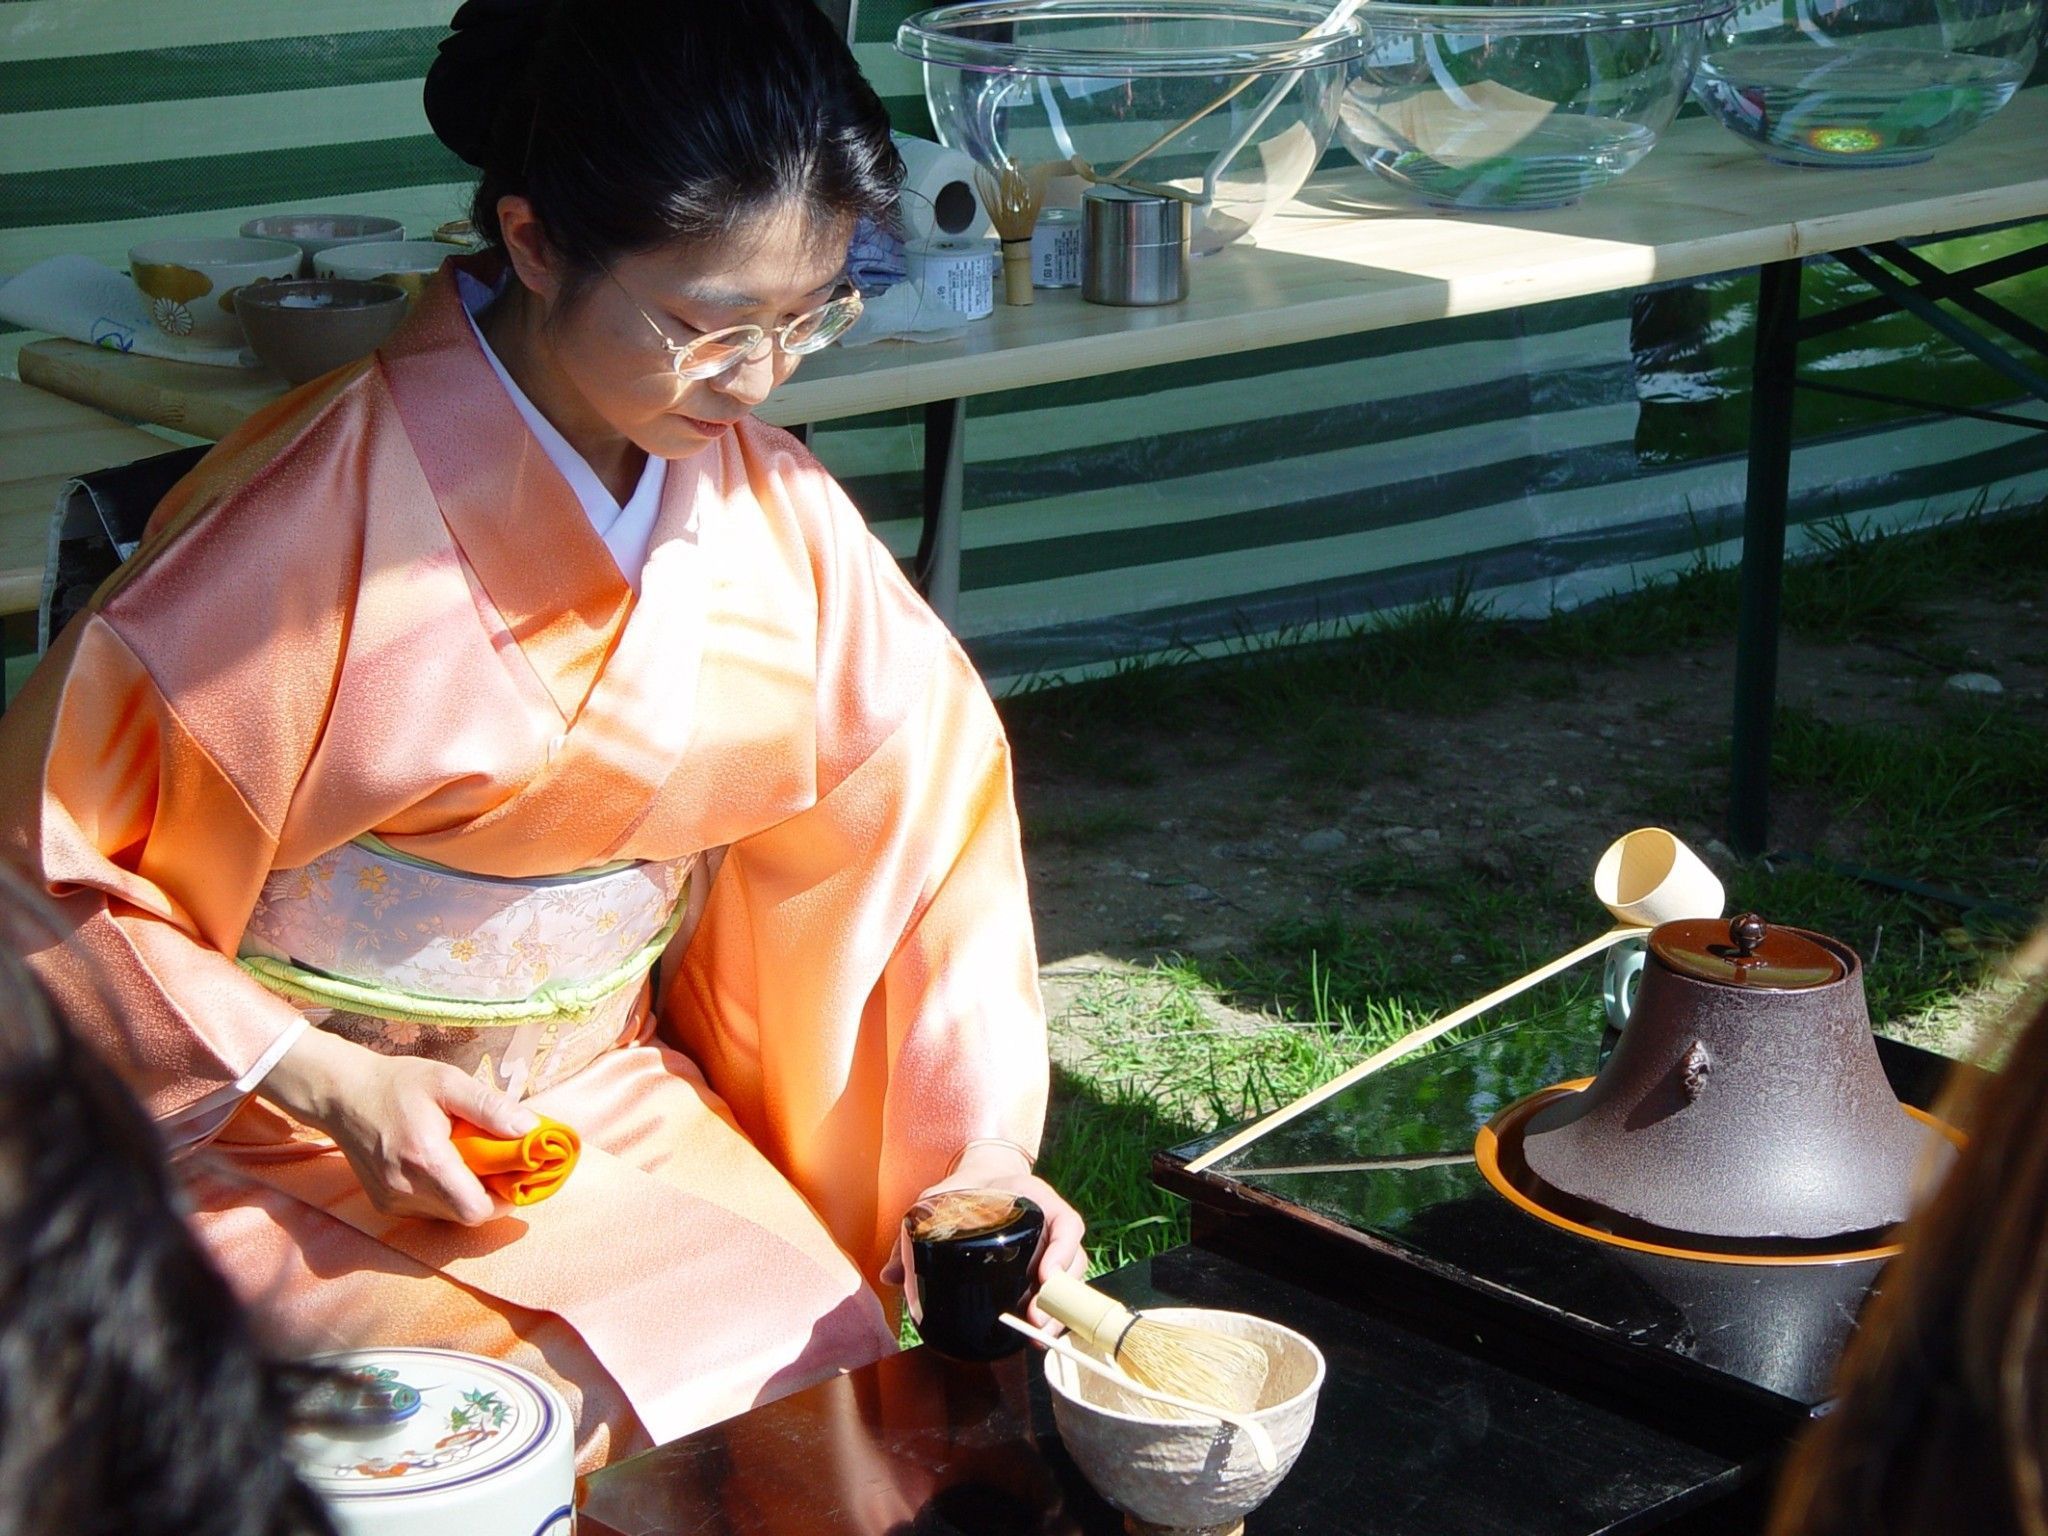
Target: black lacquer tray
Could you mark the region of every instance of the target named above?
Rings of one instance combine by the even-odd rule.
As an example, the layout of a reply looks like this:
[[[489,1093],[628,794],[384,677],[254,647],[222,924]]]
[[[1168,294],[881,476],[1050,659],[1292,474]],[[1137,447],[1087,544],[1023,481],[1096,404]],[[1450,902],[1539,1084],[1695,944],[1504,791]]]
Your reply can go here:
[[[1197,1175],[1184,1165],[1227,1132],[1160,1153],[1153,1168],[1158,1182],[1194,1201],[1196,1241],[1280,1272],[1302,1276],[1359,1307],[1426,1326],[1558,1382],[1717,1440],[1738,1454],[1769,1447],[1826,1403],[1834,1367],[1883,1266],[1881,1259],[1822,1265],[1737,1265],[1630,1251],[1549,1225],[1517,1209],[1485,1182],[1472,1157],[1478,1130],[1508,1105],[1551,1085],[1592,1075],[1599,1065],[1601,1029],[1576,1020],[1512,1025],[1388,1068]],[[1925,1107],[1951,1064],[1927,1052],[1880,1039],[1880,1057],[1903,1102]]]

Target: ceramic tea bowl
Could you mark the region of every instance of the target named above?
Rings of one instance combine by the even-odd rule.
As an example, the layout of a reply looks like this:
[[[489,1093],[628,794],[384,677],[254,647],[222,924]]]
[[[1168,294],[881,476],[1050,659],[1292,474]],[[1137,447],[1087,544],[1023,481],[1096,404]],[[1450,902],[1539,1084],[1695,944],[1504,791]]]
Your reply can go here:
[[[314,379],[375,349],[405,316],[407,296],[395,285],[343,279],[314,279],[279,282],[249,289],[239,296],[237,311],[249,343],[259,359],[296,385]]]
[[[341,245],[405,240],[405,229],[399,221],[386,217],[349,213],[290,213],[260,216],[244,222],[239,232],[245,238],[289,241],[299,246],[303,254],[301,276],[313,276],[313,258],[321,251]]]
[[[129,255],[131,278],[147,301],[152,320],[160,331],[202,347],[239,348],[243,343],[242,330],[234,314],[235,293],[251,284],[294,277],[302,260],[299,247],[289,242],[240,238],[174,238],[148,241],[131,248]]]
[[[312,261],[318,276],[390,283],[404,290],[409,300],[416,300],[425,283],[449,256],[460,254],[456,247],[436,241],[406,240],[333,247],[316,254]]]
[[[1240,1429],[1212,1422],[1161,1420],[1113,1383],[1080,1370],[1057,1354],[1047,1354],[1044,1364],[1056,1426],[1071,1457],[1099,1495],[1124,1514],[1132,1536],[1234,1536],[1292,1467],[1311,1429],[1326,1366],[1318,1348],[1304,1336],[1278,1324],[1246,1314],[1204,1308],[1146,1308],[1145,1317],[1161,1322],[1197,1325],[1259,1342],[1272,1360],[1270,1374],[1252,1417],[1269,1433],[1278,1459],[1274,1470],[1264,1470],[1248,1437]]]

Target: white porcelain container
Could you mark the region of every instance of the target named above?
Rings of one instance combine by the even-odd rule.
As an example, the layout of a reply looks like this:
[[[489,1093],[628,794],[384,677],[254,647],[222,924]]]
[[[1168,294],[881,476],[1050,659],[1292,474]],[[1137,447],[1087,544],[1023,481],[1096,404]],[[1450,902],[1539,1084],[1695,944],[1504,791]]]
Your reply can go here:
[[[295,1432],[290,1450],[304,1480],[323,1499],[341,1536],[569,1536],[574,1530],[574,1428],[566,1403],[554,1389],[529,1373],[491,1360],[452,1351],[394,1346],[323,1355],[314,1362],[376,1377],[375,1421],[358,1428],[323,1427]]]

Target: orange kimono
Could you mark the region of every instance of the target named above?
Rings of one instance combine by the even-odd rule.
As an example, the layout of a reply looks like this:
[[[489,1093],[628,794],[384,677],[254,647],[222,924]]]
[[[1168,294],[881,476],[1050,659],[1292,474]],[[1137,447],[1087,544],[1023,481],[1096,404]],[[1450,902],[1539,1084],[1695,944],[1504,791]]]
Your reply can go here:
[[[821,467],[791,437],[752,421],[670,469],[637,596],[493,375],[445,272],[380,355],[289,395],[226,440],[164,501],[143,547],[56,644],[0,727],[0,836],[59,903],[73,937],[37,962],[58,1000],[190,1156],[180,1163],[199,1235],[286,1349],[432,1343],[508,1359],[551,1378],[576,1408],[585,1466],[677,1435],[889,1351],[894,1329],[873,1285],[903,1211],[973,1137],[1037,1144],[1048,1082],[1044,1032],[1005,738],[972,667]],[[562,1081],[516,1078],[485,1054],[480,1070],[583,1135],[583,1164],[555,1198],[479,1228],[378,1214],[332,1142],[252,1094],[311,1017],[236,962],[260,903],[348,868],[360,917],[334,923],[336,951],[379,941],[383,873],[333,862],[369,835],[398,865],[518,882],[643,860],[682,888],[673,936],[619,1031]],[[547,945],[520,938],[522,962],[544,973]]]

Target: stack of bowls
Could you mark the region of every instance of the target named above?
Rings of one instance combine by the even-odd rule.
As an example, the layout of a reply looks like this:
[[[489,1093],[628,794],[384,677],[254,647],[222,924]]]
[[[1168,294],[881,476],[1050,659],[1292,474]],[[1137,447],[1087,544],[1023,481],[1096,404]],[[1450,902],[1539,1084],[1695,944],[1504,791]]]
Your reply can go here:
[[[463,247],[437,241],[407,240],[398,220],[373,215],[325,212],[264,215],[244,222],[240,238],[174,238],[143,242],[130,250],[130,272],[159,331],[204,350],[248,349],[294,385],[319,376],[373,351],[399,322],[432,273]]]

